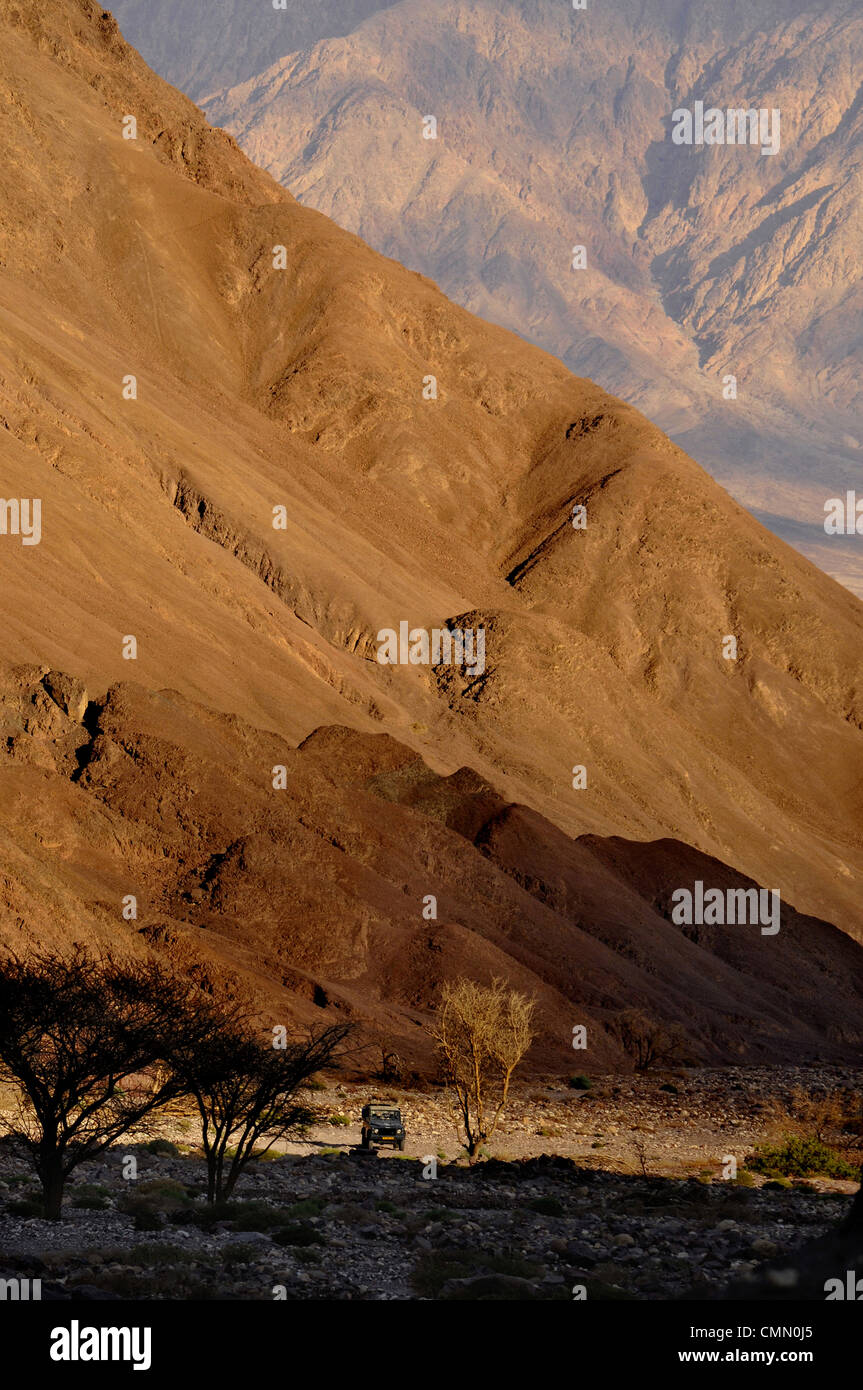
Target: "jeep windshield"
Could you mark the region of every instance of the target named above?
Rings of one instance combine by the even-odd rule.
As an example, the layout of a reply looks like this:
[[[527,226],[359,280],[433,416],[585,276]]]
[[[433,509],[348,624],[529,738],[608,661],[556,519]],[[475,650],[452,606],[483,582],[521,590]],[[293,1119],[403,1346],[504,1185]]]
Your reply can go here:
[[[400,1124],[400,1112],[397,1110],[382,1110],[372,1109],[370,1112],[370,1118],[371,1122],[379,1124]]]

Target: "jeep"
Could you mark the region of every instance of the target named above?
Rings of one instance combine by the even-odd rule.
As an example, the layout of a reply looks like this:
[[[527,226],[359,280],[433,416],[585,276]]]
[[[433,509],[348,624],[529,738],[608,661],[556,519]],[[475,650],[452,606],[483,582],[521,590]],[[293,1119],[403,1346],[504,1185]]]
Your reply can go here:
[[[391,1143],[403,1152],[405,1145],[405,1132],[399,1107],[395,1102],[387,1101],[367,1103],[362,1110],[362,1124],[361,1145],[362,1149],[368,1149],[373,1145]]]

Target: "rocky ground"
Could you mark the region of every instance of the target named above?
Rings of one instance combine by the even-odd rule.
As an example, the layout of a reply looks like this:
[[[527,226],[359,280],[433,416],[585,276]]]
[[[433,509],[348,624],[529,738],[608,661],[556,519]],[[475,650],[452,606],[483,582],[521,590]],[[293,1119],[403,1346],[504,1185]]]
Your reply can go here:
[[[382,1299],[453,1298],[573,1299],[583,1288],[586,1298],[659,1299],[714,1296],[733,1283],[764,1281],[785,1289],[796,1281],[795,1252],[836,1225],[856,1184],[816,1179],[783,1185],[753,1177],[743,1167],[747,1151],[774,1126],[786,1090],[854,1083],[851,1072],[809,1071],[681,1073],[663,1077],[598,1079],[589,1090],[564,1094],[537,1085],[515,1101],[509,1122],[489,1146],[490,1158],[471,1169],[459,1157],[441,1094],[397,1092],[411,1137],[406,1152],[363,1155],[353,1149],[359,1126],[330,1123],[316,1127],[305,1142],[249,1169],[230,1207],[212,1212],[203,1199],[205,1173],[188,1120],[173,1116],[161,1141],[119,1147],[77,1172],[59,1225],[33,1215],[34,1184],[7,1148],[0,1154],[0,1273],[42,1278],[42,1298]],[[320,1115],[355,1117],[370,1088],[340,1085],[315,1093]],[[739,1158],[737,1181],[721,1177],[727,1154]]]

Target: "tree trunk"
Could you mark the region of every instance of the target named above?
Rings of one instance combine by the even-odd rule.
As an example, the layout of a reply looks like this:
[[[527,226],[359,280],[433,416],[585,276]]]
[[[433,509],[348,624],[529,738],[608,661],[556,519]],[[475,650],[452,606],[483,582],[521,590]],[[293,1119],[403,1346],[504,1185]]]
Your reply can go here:
[[[43,1166],[43,1171],[41,1176],[43,1196],[44,1214],[47,1220],[60,1220],[65,1180],[60,1160],[49,1159]]]
[[[221,1199],[227,1202],[231,1198],[237,1181],[242,1171],[243,1164],[236,1166],[232,1163],[227,1176],[222,1186]]]

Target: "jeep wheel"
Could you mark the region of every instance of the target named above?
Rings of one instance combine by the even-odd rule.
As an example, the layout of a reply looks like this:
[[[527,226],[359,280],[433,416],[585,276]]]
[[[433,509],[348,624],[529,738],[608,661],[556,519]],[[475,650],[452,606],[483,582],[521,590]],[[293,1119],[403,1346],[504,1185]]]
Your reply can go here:
[[[368,1151],[369,1145],[369,1137],[367,1133],[363,1132],[361,1136],[361,1148]]]
[[[405,1145],[405,1139],[401,1138],[398,1142],[398,1147],[399,1151],[404,1151]]]

